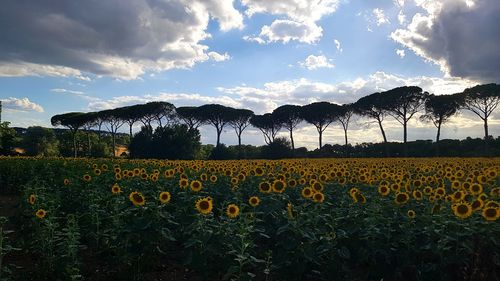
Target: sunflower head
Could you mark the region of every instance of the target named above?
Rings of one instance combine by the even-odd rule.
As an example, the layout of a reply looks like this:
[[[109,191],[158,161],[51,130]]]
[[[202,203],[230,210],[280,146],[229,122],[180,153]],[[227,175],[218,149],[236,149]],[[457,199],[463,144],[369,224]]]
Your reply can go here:
[[[499,208],[489,207],[488,208],[484,208],[482,212],[482,216],[488,221],[493,221],[497,220],[500,216],[500,210]]]
[[[263,193],[267,193],[271,192],[272,188],[272,186],[268,183],[270,182],[261,182],[259,185],[259,191]]]
[[[302,197],[307,198],[311,198],[314,192],[313,192],[312,188],[308,187],[306,187],[302,189],[301,193]]]
[[[188,179],[184,178],[182,178],[179,180],[179,184],[180,188],[185,189],[188,187],[189,183]]]
[[[198,200],[196,202],[195,206],[199,213],[206,215],[211,213],[213,206],[212,198],[210,197],[206,197]]]
[[[112,193],[114,194],[118,194],[122,192],[120,187],[119,185],[115,183],[112,187]]]
[[[318,203],[322,203],[323,202],[325,198],[324,194],[320,192],[316,192],[312,197],[313,201]]]
[[[39,209],[35,214],[39,219],[43,219],[46,216],[47,212],[43,209]]]
[[[145,204],[145,200],[144,196],[140,193],[136,191],[132,192],[131,192],[129,196],[129,200],[136,206],[142,206]]]
[[[36,201],[36,197],[35,194],[31,194],[28,199],[29,204],[34,205]]]
[[[169,202],[171,199],[171,194],[168,192],[161,192],[159,196],[159,201],[160,199],[161,204],[165,204]]]
[[[383,196],[387,196],[390,192],[390,188],[386,185],[380,185],[378,188],[378,190],[379,194]]]
[[[226,209],[226,213],[229,218],[236,218],[239,214],[239,207],[235,204],[229,204],[227,208]]]
[[[414,210],[408,210],[407,212],[407,216],[412,219],[416,217],[416,214]]]
[[[85,174],[83,177],[83,180],[87,182],[90,182],[91,180],[91,176],[89,174]]]
[[[217,182],[217,178],[218,179],[216,175],[211,175],[210,177],[210,181],[213,183]]]
[[[457,203],[452,207],[455,215],[456,216],[461,219],[464,219],[469,217],[472,213],[472,209],[471,205],[465,202],[459,202],[461,203]]]
[[[279,193],[283,193],[285,191],[286,187],[286,183],[282,180],[275,180],[273,183],[272,188],[273,192]]]
[[[63,182],[65,184],[63,185],[67,185],[66,186],[70,184],[70,180],[66,178],[65,178]]]
[[[397,205],[401,205],[407,203],[409,199],[409,195],[408,194],[404,192],[399,192],[401,193],[397,193],[395,198],[394,201]]]
[[[259,205],[260,203],[260,201],[259,197],[255,196],[253,196],[249,198],[249,204],[253,207],[255,207]]]
[[[190,185],[191,190],[195,192],[199,192],[202,188],[203,186],[201,182],[197,180],[195,180],[191,182]]]

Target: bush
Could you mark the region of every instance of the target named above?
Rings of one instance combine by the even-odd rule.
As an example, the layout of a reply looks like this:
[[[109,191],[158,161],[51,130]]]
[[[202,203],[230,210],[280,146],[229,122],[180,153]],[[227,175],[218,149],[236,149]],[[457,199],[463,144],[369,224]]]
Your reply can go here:
[[[145,158],[168,159],[193,159],[198,155],[201,146],[200,139],[200,135],[198,130],[191,130],[185,125],[174,125],[167,127],[157,127],[153,134],[152,128],[148,127],[143,127],[140,132],[134,136],[129,146],[130,156],[133,158]]]
[[[267,159],[273,159],[290,158],[292,154],[291,145],[290,141],[287,139],[283,137],[278,137],[280,138],[277,138],[272,142],[268,145],[263,146],[261,150],[262,156],[262,158]]]

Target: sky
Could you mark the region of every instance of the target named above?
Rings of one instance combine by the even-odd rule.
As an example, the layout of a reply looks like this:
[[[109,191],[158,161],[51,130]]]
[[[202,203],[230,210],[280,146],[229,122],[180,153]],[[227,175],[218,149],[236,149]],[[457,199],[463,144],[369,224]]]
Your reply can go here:
[[[71,1],[61,0],[3,0],[0,13],[0,98],[3,104],[2,121],[10,121],[12,126],[51,126],[50,119],[55,114],[77,111],[88,112],[159,100],[182,106],[216,103],[237,108],[251,109],[257,114],[266,113],[285,103],[302,105],[318,101],[326,101],[342,104],[354,102],[362,96],[406,85],[415,85],[437,95],[461,92],[466,88],[479,84],[500,82],[500,16],[500,1],[496,0],[262,0],[144,0]],[[441,138],[457,139],[483,136],[481,120],[469,112],[463,111],[443,126]],[[382,140],[378,127],[370,120],[355,116],[350,124],[349,143],[378,142]],[[317,132],[312,125],[301,123],[294,136],[296,147],[304,146],[311,149],[317,148]],[[408,139],[435,139],[436,128],[431,124],[422,123],[417,116],[410,121]],[[402,125],[388,117],[384,122],[388,140],[402,141]],[[334,123],[324,132],[323,143],[343,143],[343,132],[339,124]],[[264,144],[264,138],[258,130],[250,127],[243,135],[243,143],[259,145]],[[214,129],[205,126],[201,128],[202,143],[215,143]],[[495,112],[490,122],[490,132],[495,138],[500,132],[500,115]],[[232,128],[225,128],[221,141],[230,145],[238,142]]]

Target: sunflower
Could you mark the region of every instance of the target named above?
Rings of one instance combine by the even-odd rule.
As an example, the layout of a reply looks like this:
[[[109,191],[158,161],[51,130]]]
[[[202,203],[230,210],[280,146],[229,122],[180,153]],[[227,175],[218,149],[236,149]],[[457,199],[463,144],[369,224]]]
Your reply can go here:
[[[213,183],[217,182],[217,178],[218,179],[216,175],[211,175],[210,177],[210,181]]]
[[[307,187],[306,187],[302,189],[301,193],[302,197],[307,198],[308,198],[312,197],[313,193],[314,193],[312,189],[313,188]]]
[[[484,208],[482,212],[482,216],[487,220],[489,221],[493,221],[497,220],[500,216],[500,213],[498,208],[488,207],[489,208]]]
[[[200,176],[200,180],[203,181],[207,181],[208,179],[208,175],[206,173],[202,173]]]
[[[472,206],[473,211],[479,210],[484,206],[484,202],[482,201],[483,200],[478,199],[474,200],[471,204],[471,208]]]
[[[477,183],[473,183],[475,184],[472,184],[469,188],[470,193],[474,195],[477,195],[483,192],[483,188],[481,184]]]
[[[231,183],[232,185],[236,185],[240,182],[239,181],[237,177],[232,177],[231,179]]]
[[[249,198],[249,201],[248,201],[251,206],[254,207],[258,206],[260,203],[260,201],[259,197],[255,196],[253,196]]]
[[[203,186],[201,182],[197,180],[195,180],[190,183],[190,187],[192,191],[199,192],[202,188]]]
[[[363,204],[367,203],[366,202],[366,197],[360,192],[355,192],[353,195],[353,197],[355,202],[359,202]]]
[[[318,181],[317,181],[315,182],[314,182],[311,186],[315,192],[322,192],[324,189],[324,187],[322,183]]]
[[[206,197],[198,200],[196,202],[195,206],[198,211],[202,214],[207,215],[207,214],[211,213],[213,207],[212,198],[210,197]]]
[[[496,208],[500,208],[500,204],[497,202],[492,200],[488,200],[484,205],[485,208],[489,208],[491,207]]]
[[[464,199],[465,195],[461,190],[460,190],[456,191],[456,192],[452,194],[453,198],[454,203],[455,202],[458,202]]]
[[[262,176],[264,174],[264,170],[260,167],[258,167],[254,169],[255,175],[258,176]]]
[[[452,208],[454,212],[455,216],[460,217],[458,218],[464,219],[468,217],[472,214],[472,209],[471,205],[465,202],[461,202],[454,205]]]
[[[89,174],[85,174],[83,177],[83,180],[87,182],[90,182],[91,180],[91,176]]]
[[[408,194],[404,192],[399,192],[401,193],[397,193],[395,198],[394,200],[397,205],[401,205],[407,203],[409,199],[409,195]]]
[[[38,218],[42,219],[46,216],[47,212],[43,209],[39,209],[35,214]]]
[[[116,182],[112,187],[111,191],[112,191],[113,194],[118,194],[122,192],[120,187]]]
[[[387,196],[390,192],[390,188],[389,188],[385,185],[380,185],[378,188],[378,190],[379,194],[383,196]]]
[[[407,212],[407,216],[412,219],[416,217],[416,214],[414,210],[408,210]]]
[[[33,205],[36,201],[36,196],[33,194],[31,194],[28,199],[29,200],[27,200],[29,204]]]
[[[171,194],[168,192],[161,192],[159,196],[159,201],[160,199],[161,204],[165,204],[169,202],[171,199]]]
[[[64,179],[63,183],[65,184],[63,185],[67,185],[66,186],[70,184],[70,180],[66,178],[67,179]]]
[[[189,183],[189,181],[187,179],[183,178],[182,177],[179,181],[179,184],[180,188],[185,189],[188,187]]]
[[[235,204],[229,204],[226,210],[226,213],[229,218],[236,218],[239,214],[239,207]]]
[[[136,206],[142,206],[145,204],[145,200],[144,196],[140,193],[136,191],[132,192],[131,192],[129,196],[129,200]]]
[[[288,182],[288,186],[292,187],[292,188],[296,186],[297,185],[297,181],[294,179],[290,179]]]
[[[122,174],[120,173],[116,173],[115,176],[116,181],[117,180],[121,180],[122,178]]]
[[[324,201],[325,197],[323,193],[319,192],[315,193],[312,197],[313,201],[318,203],[322,203]]]
[[[273,192],[279,193],[283,193],[285,191],[286,187],[286,183],[282,180],[275,180],[273,183],[272,188]]]
[[[94,169],[94,174],[97,176],[101,175],[102,171],[101,170],[97,168],[98,169]]]
[[[271,192],[272,187],[271,186],[268,182],[261,182],[259,185],[259,191],[263,193],[267,193]]]
[[[461,187],[461,183],[458,181],[454,181],[451,183],[451,187],[454,189],[459,189]]]
[[[415,200],[419,201],[423,198],[423,194],[422,193],[420,190],[414,190],[412,193],[413,196]]]

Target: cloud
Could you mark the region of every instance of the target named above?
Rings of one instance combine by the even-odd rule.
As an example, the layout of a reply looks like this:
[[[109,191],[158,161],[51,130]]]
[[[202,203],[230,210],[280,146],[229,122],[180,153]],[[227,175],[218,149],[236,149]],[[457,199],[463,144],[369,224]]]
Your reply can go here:
[[[45,111],[44,110],[42,106],[33,102],[32,102],[27,98],[26,97],[21,99],[13,97],[9,97],[9,98],[0,100],[2,101],[2,105],[5,109],[9,109],[17,111],[33,111],[41,113]]]
[[[287,43],[291,41],[296,41],[309,44],[317,43],[322,36],[323,29],[313,22],[299,22],[291,20],[274,20],[271,25],[264,25],[261,30],[260,34],[257,36],[245,36],[244,39],[248,41],[253,41],[260,44],[278,42]]]
[[[372,13],[376,20],[377,27],[378,26],[385,24],[390,24],[390,22],[386,15],[385,14],[383,9],[375,8],[377,9],[373,9]]]
[[[275,0],[271,1],[265,0],[242,0],[242,4],[247,8],[245,12],[247,16],[251,17],[255,14],[262,13],[286,17],[273,20],[272,25],[264,25],[261,29],[259,36],[245,36],[244,40],[256,42],[260,44],[276,42],[280,41],[286,43],[293,41],[309,44],[317,43],[322,36],[322,28],[316,24],[322,17],[334,13],[339,5],[340,0],[325,0],[321,1],[299,0]]]
[[[332,68],[335,66],[331,63],[331,59],[327,59],[324,55],[314,56],[316,55],[309,55],[303,62],[299,62],[300,65],[310,70],[312,70],[320,68]]]
[[[80,91],[71,90],[60,88],[55,88],[50,90],[50,91],[56,93],[68,94],[79,95],[84,95],[84,92]]]
[[[393,40],[407,47],[419,56],[440,66],[441,70],[447,75],[475,79],[484,82],[498,82],[500,78],[500,54],[498,47],[500,43],[500,17],[500,6],[497,0],[467,1],[453,1],[449,0],[429,1],[420,0],[415,3],[426,12],[415,14],[409,24],[404,28],[398,29],[390,35]]]
[[[208,54],[211,59],[217,62],[220,62],[225,61],[231,59],[230,55],[227,52],[223,54],[220,54],[216,52],[209,52]]]
[[[67,2],[62,0],[49,2],[39,1],[28,4],[17,1],[5,1],[0,11],[2,40],[0,42],[0,76],[46,75],[89,79],[81,73],[90,73],[98,76],[103,75],[124,79],[135,79],[148,71],[162,71],[175,68],[189,68],[198,63],[219,57],[209,53],[209,47],[200,42],[210,37],[207,28],[211,18],[218,22],[220,30],[225,31],[243,28],[243,16],[233,5],[233,0],[195,0],[191,1],[179,0],[166,1],[154,0],[140,0],[124,3],[120,0]]]
[[[405,50],[401,49],[396,49],[396,53],[399,57],[404,58],[405,56]]]
[[[342,49],[340,41],[339,41],[336,39],[334,39],[334,43],[337,50],[337,51],[342,52],[343,52],[343,49]]]
[[[406,15],[404,14],[402,10],[398,13],[397,19],[398,17],[398,21],[400,25],[403,25],[407,23]]]

